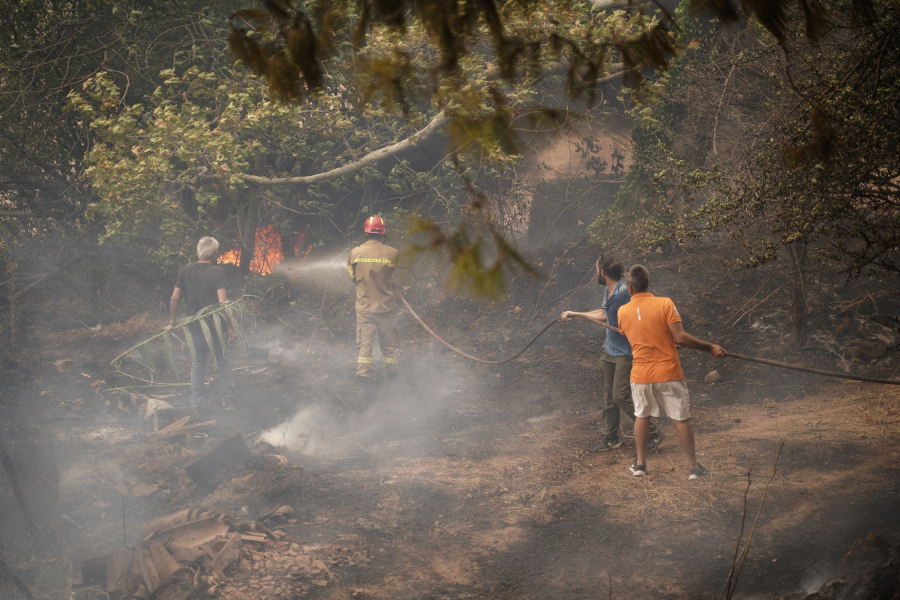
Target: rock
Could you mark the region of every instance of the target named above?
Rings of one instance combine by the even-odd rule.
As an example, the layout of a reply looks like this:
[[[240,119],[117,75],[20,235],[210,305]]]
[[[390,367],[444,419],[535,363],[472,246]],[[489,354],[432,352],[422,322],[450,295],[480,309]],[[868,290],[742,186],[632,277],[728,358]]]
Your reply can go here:
[[[886,540],[874,532],[871,532],[858,538],[853,544],[845,557],[845,561],[852,562],[885,560],[889,557],[890,551],[890,545]]]
[[[714,383],[720,383],[723,379],[717,370],[713,370],[705,376],[705,382],[713,384]]]

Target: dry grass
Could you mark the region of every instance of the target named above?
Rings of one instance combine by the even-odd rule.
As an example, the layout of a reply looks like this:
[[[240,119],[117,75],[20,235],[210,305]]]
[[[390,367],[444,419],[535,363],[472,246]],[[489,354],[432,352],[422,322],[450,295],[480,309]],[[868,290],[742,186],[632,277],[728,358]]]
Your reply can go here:
[[[33,331],[35,336],[50,347],[54,345],[70,345],[92,340],[107,342],[120,342],[126,340],[131,341],[137,338],[148,337],[159,331],[162,327],[162,323],[154,315],[140,314],[121,322],[101,326],[100,331],[94,331],[86,326],[81,329],[57,331],[42,327],[34,328]]]
[[[875,397],[869,397],[861,415],[862,425],[867,431],[873,431],[881,438],[885,439],[893,436],[900,432],[900,409],[897,398],[889,396],[885,391]]]
[[[615,504],[629,507],[629,514],[665,516],[668,520],[681,521],[712,518],[727,510],[730,502],[736,497],[736,491],[731,489],[739,478],[726,473],[717,472],[714,465],[709,465],[710,474],[699,480],[691,481],[687,479],[687,467],[674,466],[671,455],[660,457],[671,465],[668,469],[657,460],[657,468],[644,478],[633,478],[625,475],[623,484],[615,493],[616,499]],[[677,460],[684,460],[679,455]]]
[[[155,315],[141,314],[132,317],[125,321],[103,326],[98,333],[98,337],[105,340],[114,341],[118,341],[134,337],[149,336],[159,331],[163,326],[165,322],[159,320]]]

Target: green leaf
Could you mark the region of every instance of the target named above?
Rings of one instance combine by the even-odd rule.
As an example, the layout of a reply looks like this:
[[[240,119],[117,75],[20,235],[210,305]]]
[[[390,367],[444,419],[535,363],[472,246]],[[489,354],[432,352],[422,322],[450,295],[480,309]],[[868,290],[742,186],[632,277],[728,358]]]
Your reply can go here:
[[[170,334],[165,334],[163,338],[168,358],[176,378],[176,380],[180,381],[180,378],[176,364],[174,352]]]
[[[210,330],[207,323],[204,319],[201,319],[198,321],[209,351],[214,354],[214,346]]]
[[[141,345],[137,348],[142,358],[142,364],[150,370],[152,374],[156,374],[157,370],[154,358],[152,352],[152,350],[149,346],[149,342]]]
[[[186,325],[183,329],[188,347],[191,355],[193,365],[197,365],[197,361],[196,350],[192,334],[189,328]]]
[[[223,355],[226,359],[228,358],[227,349],[226,339],[223,334],[222,323],[221,324],[222,319],[218,311],[213,314],[213,318],[214,324],[219,341],[222,349]]]

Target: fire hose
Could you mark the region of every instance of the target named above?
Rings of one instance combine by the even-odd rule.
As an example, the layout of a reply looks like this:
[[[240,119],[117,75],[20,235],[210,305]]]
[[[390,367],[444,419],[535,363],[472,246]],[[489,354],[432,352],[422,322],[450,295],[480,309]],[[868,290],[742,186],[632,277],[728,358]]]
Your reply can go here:
[[[488,360],[475,357],[456,348],[444,340],[433,331],[418,315],[412,308],[401,293],[395,287],[395,293],[400,299],[402,303],[415,320],[434,338],[443,345],[452,351],[471,360],[484,364],[495,365],[505,364],[519,357],[532,345],[548,330],[554,325],[561,321],[558,317],[544,326],[520,351],[511,356],[501,360]]]
[[[724,356],[728,357],[783,368],[826,376],[856,381],[867,382],[891,385],[900,385],[900,380],[894,379],[887,379],[870,377],[830,371],[824,370],[776,361],[747,356],[726,351]]]
[[[400,291],[395,288],[395,293],[412,317],[435,339],[450,350],[462,356],[479,363],[491,365],[499,365],[507,363],[519,357],[547,331],[562,320],[558,317],[546,324],[523,348],[513,355],[501,360],[487,360],[476,357],[462,351],[447,342],[432,330],[419,316],[409,304]],[[731,358],[792,370],[811,373],[819,375],[856,381],[893,385],[900,385],[900,380],[870,377],[830,371],[777,361],[746,356],[741,354],[726,351],[725,356]],[[601,321],[579,316],[573,316],[572,318],[590,321],[612,331],[619,332],[618,328],[613,327]]]

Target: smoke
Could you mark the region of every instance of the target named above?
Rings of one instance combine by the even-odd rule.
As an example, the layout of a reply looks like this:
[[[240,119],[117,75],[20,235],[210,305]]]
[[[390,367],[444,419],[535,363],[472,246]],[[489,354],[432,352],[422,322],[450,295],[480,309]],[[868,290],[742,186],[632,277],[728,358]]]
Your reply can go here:
[[[376,343],[375,359],[376,371],[373,386],[368,389],[352,388],[357,355],[349,339],[340,340],[323,333],[319,338],[311,337],[309,343],[286,343],[279,337],[259,345],[267,349],[270,362],[301,369],[313,379],[293,416],[261,433],[260,440],[289,452],[318,456],[345,455],[349,452],[368,452],[373,446],[386,447],[396,440],[403,440],[405,449],[410,450],[410,446],[426,446],[412,451],[431,449],[436,442],[435,432],[453,407],[459,405],[461,398],[457,376],[447,369],[446,361],[432,355],[418,354],[400,357],[400,380],[384,381],[381,377],[380,351]],[[276,267],[276,273],[305,284],[324,286],[331,290],[352,292],[353,287],[346,270],[347,253],[340,252],[313,259],[288,260]],[[410,339],[405,327],[409,320],[400,318],[397,325],[401,340]],[[310,321],[320,317],[312,314],[317,307],[312,307]]]
[[[811,595],[821,590],[832,578],[833,574],[830,569],[826,570],[822,570],[820,569],[814,573],[806,576],[802,579],[799,585],[801,592],[806,595]]]
[[[280,338],[261,342],[258,347],[268,350],[268,360],[272,362],[277,362],[283,365],[292,365],[301,361],[307,354],[307,349],[301,344],[297,343],[287,346],[281,343]]]
[[[461,414],[460,406],[480,394],[469,384],[462,384],[446,366],[432,356],[402,357],[400,380],[383,381],[378,371],[371,387],[357,388],[320,386],[315,395],[302,399],[303,405],[288,419],[264,431],[260,436],[260,440],[289,452],[321,457],[388,449],[401,443],[405,452],[429,452],[441,445],[439,430]],[[346,351],[330,357],[332,365],[341,365],[342,372],[328,377],[336,383],[353,375],[345,371],[355,368],[355,356]],[[376,364],[380,362],[376,351]]]
[[[341,444],[329,443],[328,436],[338,428],[338,423],[321,408],[317,406],[311,406],[302,409],[289,420],[270,429],[260,436],[261,440],[276,447],[282,447],[292,452],[301,452],[305,454],[314,454],[318,451],[327,453],[331,453],[340,448]]]
[[[424,402],[413,408],[411,401],[412,393],[396,386],[387,386],[387,388],[372,393],[379,396],[373,403],[359,411],[341,417],[325,407],[329,406],[328,399],[322,398],[314,405],[308,405],[298,410],[290,419],[267,430],[259,437],[262,441],[291,452],[322,457],[357,451],[365,445],[369,447],[376,445],[386,446],[396,438],[423,433],[438,422],[428,419],[428,406],[442,402],[440,397],[423,398]],[[358,404],[358,399],[350,397],[346,399],[335,393],[330,405],[336,407],[346,406],[352,410],[352,405],[348,401]],[[432,435],[425,438],[433,439]]]

